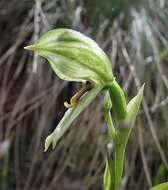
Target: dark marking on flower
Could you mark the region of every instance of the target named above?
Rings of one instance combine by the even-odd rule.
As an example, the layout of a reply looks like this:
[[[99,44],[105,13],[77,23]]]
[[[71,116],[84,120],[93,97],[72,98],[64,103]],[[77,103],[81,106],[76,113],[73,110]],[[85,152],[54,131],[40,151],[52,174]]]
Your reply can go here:
[[[88,81],[87,81],[85,85],[76,93],[75,94],[70,100],[70,103],[66,102],[64,102],[64,106],[69,109],[70,108],[75,107],[78,103],[81,97],[87,93],[89,91],[94,88],[94,87],[93,83],[92,83]]]

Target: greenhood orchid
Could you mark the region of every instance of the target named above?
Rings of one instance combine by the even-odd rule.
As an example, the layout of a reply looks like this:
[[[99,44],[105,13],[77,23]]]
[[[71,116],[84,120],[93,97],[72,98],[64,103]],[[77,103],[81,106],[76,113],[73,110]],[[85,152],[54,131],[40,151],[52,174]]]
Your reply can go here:
[[[143,93],[143,86],[136,97],[127,105],[126,99],[123,91],[116,81],[112,71],[111,63],[104,51],[92,40],[79,32],[69,29],[55,29],[46,33],[40,38],[36,44],[25,47],[25,49],[31,50],[45,58],[51,66],[58,77],[64,80],[71,81],[75,81],[84,83],[83,87],[71,98],[70,103],[66,102],[64,104],[68,109],[53,133],[48,136],[45,143],[45,152],[51,144],[53,149],[54,149],[57,143],[67,130],[76,117],[87,107],[102,90],[106,91],[104,110],[105,119],[108,125],[110,136],[116,145],[121,144],[122,148],[118,148],[120,154],[124,155],[125,148],[130,132],[141,102]],[[123,165],[123,160],[115,163],[119,169],[115,168],[115,175],[118,176],[115,181],[112,182],[113,186],[112,189],[116,190],[121,180]],[[113,127],[110,110],[113,109],[116,120],[121,125],[124,123],[131,126],[122,131],[118,130]],[[110,161],[108,161],[106,166],[109,166]],[[108,167],[106,167],[106,173],[108,173]],[[124,138],[120,138],[122,134]]]
[[[89,81],[95,88],[99,87],[106,88],[110,91],[111,98],[114,100],[113,103],[114,104],[113,108],[116,112],[118,119],[123,119],[126,114],[126,103],[125,99],[124,94],[120,87],[115,80],[113,76],[112,69],[110,61],[106,55],[103,51],[93,40],[78,32],[70,29],[55,29],[57,30],[52,30],[43,35],[38,41],[36,45],[27,46],[25,49],[33,50],[34,51],[48,60],[48,61],[55,72],[61,79],[71,81],[79,81],[84,82]]]

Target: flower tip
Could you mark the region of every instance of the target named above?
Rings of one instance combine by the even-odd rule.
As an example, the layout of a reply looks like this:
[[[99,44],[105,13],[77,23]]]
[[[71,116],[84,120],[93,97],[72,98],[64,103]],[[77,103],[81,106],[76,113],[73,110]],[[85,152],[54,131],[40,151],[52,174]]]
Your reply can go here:
[[[44,150],[44,152],[47,152],[48,148],[45,147]]]
[[[50,146],[50,145],[52,142],[50,134],[46,139],[45,141],[45,145],[44,152],[46,152]]]
[[[36,46],[34,45],[30,45],[23,48],[26,50],[34,51]]]
[[[143,85],[142,84],[141,88],[143,91],[146,84],[144,82]]]
[[[47,151],[49,147],[45,142],[45,145],[44,152],[48,152]]]
[[[142,97],[143,96],[145,85],[145,83],[143,83],[143,84],[139,90],[139,95],[140,93]]]

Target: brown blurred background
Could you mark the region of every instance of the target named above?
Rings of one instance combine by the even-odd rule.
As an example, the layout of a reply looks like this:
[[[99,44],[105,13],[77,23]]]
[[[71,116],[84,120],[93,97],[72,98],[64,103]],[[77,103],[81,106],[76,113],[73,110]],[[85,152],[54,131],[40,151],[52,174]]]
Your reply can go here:
[[[127,148],[122,186],[121,190],[145,190],[152,185],[166,181],[168,177],[168,54],[168,0],[162,0],[76,0],[9,0],[0,0],[0,7],[0,132],[0,190],[7,190],[77,190],[102,190],[102,176],[104,168],[104,152],[109,141],[106,131],[106,125],[103,118],[102,107],[103,98],[101,94],[76,120],[54,151],[43,152],[45,138],[56,126],[66,110],[63,105],[64,101],[69,99],[81,84],[61,81],[53,72],[45,60],[22,49],[26,45],[36,42],[39,36],[50,29],[63,27],[75,29],[91,37],[101,46],[111,59],[113,70],[118,81],[123,88],[129,99],[133,97],[142,83],[146,83],[144,100],[132,135]]]

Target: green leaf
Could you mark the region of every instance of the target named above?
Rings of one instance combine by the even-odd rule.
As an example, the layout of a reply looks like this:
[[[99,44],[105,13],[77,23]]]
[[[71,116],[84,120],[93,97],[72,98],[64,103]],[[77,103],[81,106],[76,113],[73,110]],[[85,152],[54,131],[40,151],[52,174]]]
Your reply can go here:
[[[164,165],[164,164],[161,163],[158,168],[155,175],[154,182],[155,185],[160,183],[160,181],[166,178],[166,169]]]
[[[155,186],[149,189],[150,190],[168,190],[168,182],[164,183],[163,183]]]
[[[105,94],[104,101],[103,108],[106,112],[106,110],[109,111],[112,109],[112,103],[110,97],[109,91],[106,91]]]
[[[126,117],[125,122],[128,126],[133,126],[135,122],[139,109],[140,105],[141,104],[143,95],[144,89],[145,84],[143,84],[138,93],[128,104],[127,107],[127,112],[128,112]]]
[[[113,174],[114,170],[112,160],[108,154],[106,160],[106,165],[103,178],[103,182],[104,188],[102,189],[107,190],[113,190],[114,186],[114,179],[115,181],[114,176],[114,172]]]
[[[76,31],[69,29],[56,29],[48,32],[43,35],[39,40],[37,44],[25,47],[25,49],[32,50],[36,52],[48,60],[56,74],[62,79],[72,81],[89,81],[99,85],[103,85],[109,82],[113,81],[113,76],[112,71],[111,64],[108,58],[101,48],[91,39],[80,33]]]
[[[77,105],[73,108],[67,110],[63,117],[54,131],[46,138],[45,145],[45,150],[43,151],[47,151],[50,145],[52,145],[53,150],[54,149],[57,143],[69,128],[72,123],[81,112],[87,107],[100,92],[102,89],[101,87],[97,87],[88,92]]]
[[[115,190],[118,190],[119,187],[121,182],[123,170],[124,161],[125,155],[125,151],[127,143],[131,133],[133,127],[139,110],[140,104],[141,104],[144,90],[144,84],[140,89],[137,95],[128,103],[127,108],[127,114],[125,120],[119,123],[118,126],[117,134],[115,139],[117,139],[118,140],[114,141],[115,147]]]

